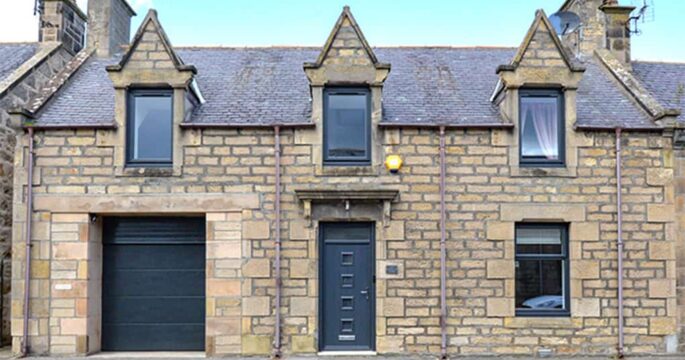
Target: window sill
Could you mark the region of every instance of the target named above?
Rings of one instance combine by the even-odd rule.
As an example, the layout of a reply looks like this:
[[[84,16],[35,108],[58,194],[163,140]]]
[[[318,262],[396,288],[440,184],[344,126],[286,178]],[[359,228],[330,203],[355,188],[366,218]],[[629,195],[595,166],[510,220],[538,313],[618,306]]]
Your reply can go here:
[[[512,166],[510,173],[511,177],[548,177],[571,178],[577,178],[577,167],[530,167]]]
[[[533,328],[556,329],[572,329],[582,327],[583,322],[583,318],[573,318],[569,316],[549,316],[545,317],[535,316],[517,316],[515,317],[505,318],[504,325],[505,328]]]
[[[118,167],[115,170],[115,176],[118,177],[172,177],[181,175],[181,167]]]
[[[344,166],[326,165],[321,166],[317,166],[316,173],[317,176],[379,176],[377,167],[372,165],[358,166]]]

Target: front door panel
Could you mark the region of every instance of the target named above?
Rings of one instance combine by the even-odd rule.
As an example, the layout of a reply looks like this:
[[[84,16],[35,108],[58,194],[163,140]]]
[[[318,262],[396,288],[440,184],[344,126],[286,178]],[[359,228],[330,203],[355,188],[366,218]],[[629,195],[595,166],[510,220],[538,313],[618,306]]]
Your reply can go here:
[[[322,223],[320,234],[321,260],[321,282],[320,297],[321,322],[320,351],[374,350],[375,327],[374,314],[375,304],[373,236],[374,228],[373,223]]]

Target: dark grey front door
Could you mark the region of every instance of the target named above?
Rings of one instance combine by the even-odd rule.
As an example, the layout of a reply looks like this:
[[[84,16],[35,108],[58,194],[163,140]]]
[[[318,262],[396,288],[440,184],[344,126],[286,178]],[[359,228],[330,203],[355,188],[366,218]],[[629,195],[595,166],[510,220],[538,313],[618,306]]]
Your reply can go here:
[[[105,218],[103,229],[103,278],[102,301],[102,349],[107,351],[202,351],[205,347],[205,218],[195,218],[143,217],[139,218]]]
[[[374,249],[374,223],[320,223],[320,230],[320,328],[321,334],[319,348],[323,351],[375,350],[375,291],[374,266],[375,262]]]

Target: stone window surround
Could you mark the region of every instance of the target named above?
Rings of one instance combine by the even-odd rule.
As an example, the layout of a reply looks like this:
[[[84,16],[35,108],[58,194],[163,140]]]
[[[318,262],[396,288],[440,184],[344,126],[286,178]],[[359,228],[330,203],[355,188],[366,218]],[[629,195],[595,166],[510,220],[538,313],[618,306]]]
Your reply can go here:
[[[570,270],[569,274],[570,316],[552,317],[546,317],[533,321],[539,327],[544,328],[552,325],[560,327],[575,327],[580,317],[600,317],[600,299],[584,297],[582,293],[582,280],[599,278],[599,264],[597,260],[586,260],[582,258],[581,245],[582,241],[599,241],[599,223],[587,220],[585,205],[579,204],[502,204],[500,208],[500,221],[488,221],[486,228],[486,237],[488,241],[499,241],[503,242],[505,253],[505,258],[487,261],[487,279],[503,279],[505,286],[503,297],[492,297],[487,300],[487,317],[505,317],[505,326],[516,327],[522,321],[526,323],[530,322],[529,317],[515,317],[515,228],[517,223],[565,223],[569,224],[568,237],[568,258]]]
[[[525,88],[513,87],[507,89],[504,100],[506,112],[514,125],[513,131],[511,131],[506,142],[510,149],[509,154],[509,160],[512,177],[566,177],[573,178],[577,177],[578,157],[578,147],[583,144],[583,136],[577,133],[574,127],[576,116],[576,88],[553,86],[548,84],[545,86],[526,86]],[[519,146],[520,148],[520,89],[559,89],[563,96],[565,124],[564,135],[564,145],[565,165],[562,167],[551,167],[528,165],[520,165]]]
[[[307,144],[312,146],[312,161],[315,168],[315,174],[319,176],[379,176],[383,170],[382,166],[383,162],[382,132],[379,126],[382,119],[382,85],[373,84],[369,85],[360,84],[356,87],[369,87],[371,126],[370,143],[371,153],[370,155],[371,161],[370,165],[334,165],[328,164],[324,165],[323,154],[323,119],[325,111],[324,106],[324,89],[327,87],[335,87],[336,83],[329,83],[325,85],[311,85],[312,99],[312,121],[315,125],[313,129],[302,129],[297,131],[299,140],[298,143]],[[348,87],[351,84],[343,84]]]
[[[120,71],[110,71],[109,76],[115,87],[115,119],[116,130],[110,130],[101,137],[103,141],[98,141],[99,145],[109,145],[114,147],[114,164],[115,176],[122,177],[151,176],[182,176],[184,135],[180,125],[183,123],[185,115],[186,97],[193,78],[192,71],[172,69],[131,69],[125,68]],[[172,101],[173,105],[172,168],[148,167],[126,167],[126,143],[128,103],[128,92],[132,89],[147,89],[163,88],[169,88],[173,89]]]

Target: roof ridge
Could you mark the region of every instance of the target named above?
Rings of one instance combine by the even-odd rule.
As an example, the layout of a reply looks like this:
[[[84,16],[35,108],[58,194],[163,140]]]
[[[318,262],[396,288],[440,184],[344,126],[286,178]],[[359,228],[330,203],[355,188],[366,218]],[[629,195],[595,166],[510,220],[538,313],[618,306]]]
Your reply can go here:
[[[243,46],[237,45],[183,45],[173,47],[178,50],[199,49],[215,50],[228,49],[308,49],[317,50],[321,48],[320,46],[312,45],[247,45]],[[477,50],[515,50],[518,48],[514,46],[480,45],[430,45],[381,45],[379,46],[372,46],[373,48],[380,49],[454,49]]]
[[[685,65],[685,61],[671,61],[651,60],[632,60],[631,63],[643,63],[662,64],[682,65]]]

